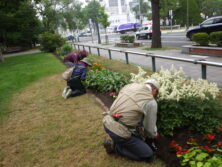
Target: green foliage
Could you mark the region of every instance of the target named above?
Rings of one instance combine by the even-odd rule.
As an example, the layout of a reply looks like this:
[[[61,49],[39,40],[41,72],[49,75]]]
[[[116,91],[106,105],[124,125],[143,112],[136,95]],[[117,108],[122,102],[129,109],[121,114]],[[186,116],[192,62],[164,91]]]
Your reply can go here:
[[[57,53],[60,55],[65,55],[71,53],[73,51],[73,47],[71,45],[66,43],[67,44],[64,44],[61,48],[57,49]]]
[[[203,99],[196,97],[192,97],[181,99],[179,100],[181,101],[163,99],[158,101],[159,110],[158,115],[159,113],[158,122],[158,128],[164,136],[165,135],[173,135],[173,131],[176,129],[181,128],[188,127],[191,129],[201,133],[209,133],[214,131],[220,124],[218,116],[219,112],[221,115],[222,108],[222,104],[221,106],[220,101],[209,96],[205,99]]]
[[[196,33],[192,36],[192,40],[199,44],[199,45],[203,46],[207,46],[209,43],[209,39],[210,39],[208,34],[206,33]]]
[[[122,42],[129,43],[133,43],[135,40],[135,36],[133,35],[124,35],[120,36]]]
[[[198,5],[195,0],[188,0],[188,8],[189,14],[188,12],[189,18],[189,25],[195,25],[199,24],[202,20],[200,16],[200,10]],[[186,12],[187,14],[187,0],[180,0],[182,1],[178,1],[178,3],[179,7],[176,9],[174,13],[175,15],[174,19],[176,19],[178,25],[179,24],[183,26],[186,24],[187,17]]]
[[[218,45],[216,46],[222,46],[222,31],[218,31],[216,32],[212,32],[210,35],[210,42],[216,44]]]
[[[33,6],[30,1],[19,2],[19,4],[16,0],[15,4],[18,5],[13,8],[15,9],[2,9],[1,5],[2,1],[0,4],[0,34],[0,43],[2,43],[6,46],[17,46],[32,47],[37,41],[37,37],[42,31],[42,29],[41,24],[36,15],[36,12]],[[11,1],[10,2],[5,4],[6,6],[4,7],[11,6],[12,6]]]
[[[209,146],[205,146],[206,148],[198,146],[194,146],[196,147],[191,147],[186,153],[182,154],[177,154],[177,156],[180,160],[180,162],[182,166],[199,167],[221,167],[222,165],[222,156],[218,153],[220,152],[212,154],[213,150],[215,150],[219,149],[218,146],[213,146],[217,148],[218,149],[212,148],[207,147]],[[211,152],[211,154],[208,153]],[[206,151],[207,149],[207,153]]]
[[[89,70],[87,73],[87,78],[85,82],[85,83],[87,87],[95,90],[99,92],[117,92],[124,86],[130,82],[124,78],[124,76],[116,72],[112,72],[106,69],[102,69],[100,70]]]
[[[105,7],[100,7],[98,15],[99,15],[98,18],[99,23],[101,23],[105,29],[106,28],[110,25],[110,22],[108,20],[108,16],[105,12]]]
[[[39,37],[39,41],[41,46],[41,50],[48,52],[55,52],[57,48],[59,48],[65,43],[65,39],[60,36],[62,35],[50,33],[47,32],[42,34]]]
[[[146,2],[143,0],[137,0],[138,4],[137,6],[136,4],[136,6],[132,8],[132,11],[135,13],[136,19],[141,19],[139,18],[140,16],[139,14],[141,13],[141,16],[147,17],[147,18],[150,17],[149,13],[151,12],[149,12],[151,9],[151,7],[150,7],[148,2]]]
[[[201,13],[205,14],[204,15],[209,17],[222,15],[222,1],[220,0],[198,0],[198,3],[200,7],[201,11]]]

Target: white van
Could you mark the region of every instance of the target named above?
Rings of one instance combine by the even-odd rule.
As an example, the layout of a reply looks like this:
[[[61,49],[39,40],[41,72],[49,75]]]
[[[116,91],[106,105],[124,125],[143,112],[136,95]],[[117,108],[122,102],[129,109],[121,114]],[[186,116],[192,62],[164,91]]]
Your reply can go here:
[[[152,25],[146,25],[148,26],[144,26],[140,28],[136,31],[136,39],[144,38],[148,39],[152,39]]]

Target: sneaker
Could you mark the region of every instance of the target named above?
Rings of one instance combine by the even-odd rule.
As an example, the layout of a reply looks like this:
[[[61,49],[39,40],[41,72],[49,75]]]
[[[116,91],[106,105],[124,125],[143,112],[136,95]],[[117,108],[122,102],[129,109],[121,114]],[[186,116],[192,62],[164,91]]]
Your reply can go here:
[[[63,96],[65,99],[65,94],[66,94],[69,88],[67,87],[65,88],[64,89],[62,94],[62,98]]]
[[[107,138],[106,140],[105,138],[103,145],[107,153],[110,154],[115,152],[114,149],[114,143],[112,139],[111,138]]]
[[[69,98],[72,92],[72,90],[70,89],[68,89],[64,96],[65,100],[66,98],[67,100],[68,96]]]

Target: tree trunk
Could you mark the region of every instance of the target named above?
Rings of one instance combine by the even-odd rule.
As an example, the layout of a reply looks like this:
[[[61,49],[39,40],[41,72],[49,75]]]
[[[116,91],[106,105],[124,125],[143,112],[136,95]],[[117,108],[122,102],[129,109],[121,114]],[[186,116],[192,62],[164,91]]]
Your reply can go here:
[[[153,34],[152,35],[152,43],[151,48],[160,48],[162,47],[161,43],[161,39],[160,24],[160,16],[159,12],[160,4],[159,0],[151,0],[152,10],[152,20],[153,24],[152,29]]]
[[[2,52],[2,49],[0,47],[0,62],[3,62],[4,60]]]

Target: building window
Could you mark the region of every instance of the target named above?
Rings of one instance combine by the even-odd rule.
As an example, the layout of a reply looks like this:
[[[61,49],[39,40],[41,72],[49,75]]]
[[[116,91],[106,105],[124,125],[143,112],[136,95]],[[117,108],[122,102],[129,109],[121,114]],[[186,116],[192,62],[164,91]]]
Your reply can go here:
[[[110,7],[114,6],[118,6],[118,0],[109,0],[109,5]]]
[[[125,0],[121,0],[121,6],[125,6]]]

